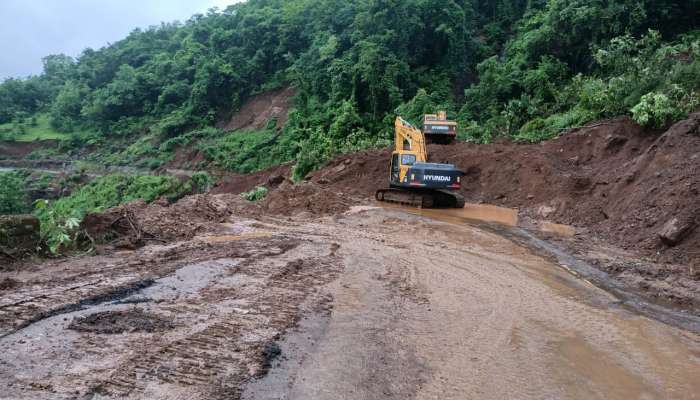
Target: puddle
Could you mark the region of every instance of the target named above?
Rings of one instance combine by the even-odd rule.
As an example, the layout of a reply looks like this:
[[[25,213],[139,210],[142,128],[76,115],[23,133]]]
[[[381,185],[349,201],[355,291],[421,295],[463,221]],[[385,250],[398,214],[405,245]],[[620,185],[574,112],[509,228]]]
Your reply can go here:
[[[655,399],[660,397],[651,385],[643,380],[641,376],[635,374],[627,368],[612,359],[604,352],[595,348],[580,337],[570,337],[563,340],[557,345],[560,367],[556,368],[564,385],[562,385],[572,398],[594,398],[604,393],[606,399]]]
[[[496,223],[508,226],[517,226],[518,222],[518,210],[514,209],[484,204],[465,204],[464,208],[460,209],[420,209],[389,203],[380,203],[382,208],[389,208],[400,209],[410,213],[427,217],[444,222],[460,223],[466,220]]]
[[[558,224],[550,222],[542,222],[539,226],[539,230],[543,232],[556,234],[567,237],[572,237],[576,235],[576,230],[573,226],[561,224]]]
[[[151,286],[142,290],[133,296],[125,298],[122,302],[137,302],[143,299],[149,299],[155,301],[173,300],[194,295],[202,289],[208,286],[215,280],[223,278],[226,273],[238,264],[237,260],[225,258],[188,265],[179,269],[174,273],[168,276],[159,279]]]
[[[197,240],[202,241],[208,243],[222,243],[226,242],[237,241],[252,238],[264,238],[271,237],[273,234],[270,232],[247,232],[249,233],[223,235],[211,236],[206,236],[197,238]]]

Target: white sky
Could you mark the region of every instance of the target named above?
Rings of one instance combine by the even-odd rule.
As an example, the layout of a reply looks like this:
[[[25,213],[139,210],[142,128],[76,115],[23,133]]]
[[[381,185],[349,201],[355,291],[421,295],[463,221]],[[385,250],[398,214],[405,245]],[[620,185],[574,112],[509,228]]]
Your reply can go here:
[[[61,53],[76,56],[85,48],[90,47],[96,49],[124,38],[136,27],[145,28],[149,26],[177,20],[184,21],[196,13],[204,13],[212,7],[224,8],[242,0],[0,0],[0,81],[9,77],[20,77],[41,73],[41,58],[49,54]]]

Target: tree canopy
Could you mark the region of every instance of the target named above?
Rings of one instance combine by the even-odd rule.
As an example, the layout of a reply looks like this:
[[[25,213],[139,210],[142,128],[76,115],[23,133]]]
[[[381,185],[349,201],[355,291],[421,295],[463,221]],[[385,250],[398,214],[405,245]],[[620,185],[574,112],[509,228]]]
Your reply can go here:
[[[697,107],[700,84],[700,0],[442,0],[249,0],[221,10],[214,9],[181,23],[168,23],[133,32],[123,40],[97,50],[87,49],[75,59],[59,54],[45,57],[43,74],[25,79],[9,79],[0,85],[0,124],[41,111],[50,113],[54,127],[65,130],[80,126],[96,128],[106,138],[143,134],[144,127],[163,141],[215,123],[221,113],[238,108],[251,95],[288,84],[296,87],[295,109],[284,132],[284,158],[298,158],[311,168],[334,151],[375,144],[389,137],[393,115],[399,110],[413,115],[439,106],[461,121],[463,139],[483,142],[501,134],[524,140],[540,140],[557,134],[561,129],[603,117],[627,113],[663,124]]]

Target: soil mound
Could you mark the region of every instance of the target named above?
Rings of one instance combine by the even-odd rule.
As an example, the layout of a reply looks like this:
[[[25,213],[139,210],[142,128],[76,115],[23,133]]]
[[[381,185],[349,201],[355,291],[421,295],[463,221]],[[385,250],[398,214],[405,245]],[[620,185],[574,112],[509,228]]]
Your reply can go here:
[[[238,210],[251,207],[240,196],[230,195],[195,195],[186,197],[171,205],[166,200],[160,200],[151,204],[140,201],[133,202],[98,213],[89,214],[82,220],[81,229],[92,239],[102,242],[120,239],[121,243],[115,243],[121,247],[138,247],[149,241],[155,241],[166,242],[181,239],[189,239],[198,234],[214,229],[217,223],[225,222],[232,214]]]
[[[211,191],[212,194],[221,194],[223,193],[238,194],[248,191],[258,186],[264,186],[270,188],[276,187],[288,179],[291,174],[292,163],[276,166],[260,171],[247,174],[234,174],[226,177],[218,183]]]
[[[40,141],[25,142],[7,141],[0,141],[0,160],[18,159],[22,159],[35,150],[46,148],[54,148],[60,143],[56,140],[44,140]]]
[[[595,235],[611,241],[625,249],[640,250],[648,254],[662,253],[660,260],[688,263],[700,244],[700,233],[696,228],[700,214],[700,169],[700,114],[694,114],[687,120],[677,123],[664,133],[641,128],[628,118],[620,118],[595,124],[569,133],[556,140],[533,145],[502,143],[484,146],[461,144],[453,146],[431,146],[429,152],[440,158],[434,161],[454,163],[467,173],[462,185],[465,197],[473,202],[485,202],[519,208],[523,216],[549,220],[588,229]],[[672,241],[663,240],[663,236],[672,236]]]
[[[271,214],[286,215],[293,215],[303,213],[309,213],[315,215],[326,215],[339,213],[345,211],[354,203],[351,198],[347,196],[341,191],[329,191],[321,185],[316,184],[312,182],[303,182],[298,184],[294,184],[290,182],[284,182],[277,189],[272,191],[262,202],[262,210]]]
[[[288,117],[288,112],[292,105],[292,98],[295,94],[294,88],[290,87],[283,88],[263,93],[252,97],[244,103],[240,110],[237,112],[227,121],[220,123],[220,127],[229,130],[252,130],[265,128],[270,120],[274,118],[277,118],[276,128],[281,128],[286,124]]]
[[[118,334],[126,332],[158,332],[168,330],[174,328],[174,324],[160,316],[150,313],[145,312],[141,309],[134,309],[123,311],[109,311],[92,314],[82,317],[75,318],[68,327],[69,329],[81,332],[88,332],[102,334]]]

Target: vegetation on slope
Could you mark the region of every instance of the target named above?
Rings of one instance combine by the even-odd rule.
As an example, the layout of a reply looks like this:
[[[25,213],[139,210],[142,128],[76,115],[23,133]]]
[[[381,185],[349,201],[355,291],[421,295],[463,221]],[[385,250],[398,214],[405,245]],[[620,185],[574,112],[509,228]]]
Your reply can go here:
[[[203,192],[211,183],[211,179],[206,173],[196,173],[185,183],[174,177],[168,176],[138,175],[114,174],[98,178],[80,188],[71,194],[54,202],[43,200],[37,201],[35,212],[41,223],[42,238],[54,253],[73,242],[73,235],[80,222],[86,214],[101,211],[130,201],[139,200],[151,202],[161,197],[176,199],[186,194]]]
[[[13,172],[0,172],[0,215],[7,214],[19,214],[27,211],[28,207],[28,197],[25,190],[26,184],[26,176],[20,172]]]
[[[462,123],[461,138],[485,143],[500,135],[531,142],[555,136],[565,128],[602,118],[628,113],[641,123],[663,125],[682,117],[697,106],[700,86],[700,35],[696,30],[700,20],[700,0],[608,0],[451,0],[440,2],[424,0],[252,0],[194,17],[184,23],[172,23],[133,32],[123,40],[99,50],[86,49],[76,60],[58,54],[44,59],[44,74],[23,80],[11,79],[0,85],[0,124],[40,113],[50,114],[52,128],[61,131],[88,129],[101,135],[90,140],[115,155],[114,143],[130,143],[136,159],[149,159],[151,167],[164,163],[171,144],[195,138],[188,133],[212,126],[220,116],[238,108],[251,95],[287,84],[295,85],[297,93],[294,109],[283,132],[264,132],[238,137],[209,129],[202,144],[209,160],[232,170],[247,171],[289,160],[296,160],[295,176],[301,177],[335,153],[389,143],[392,118],[397,111],[415,121],[422,112],[443,108]]]

